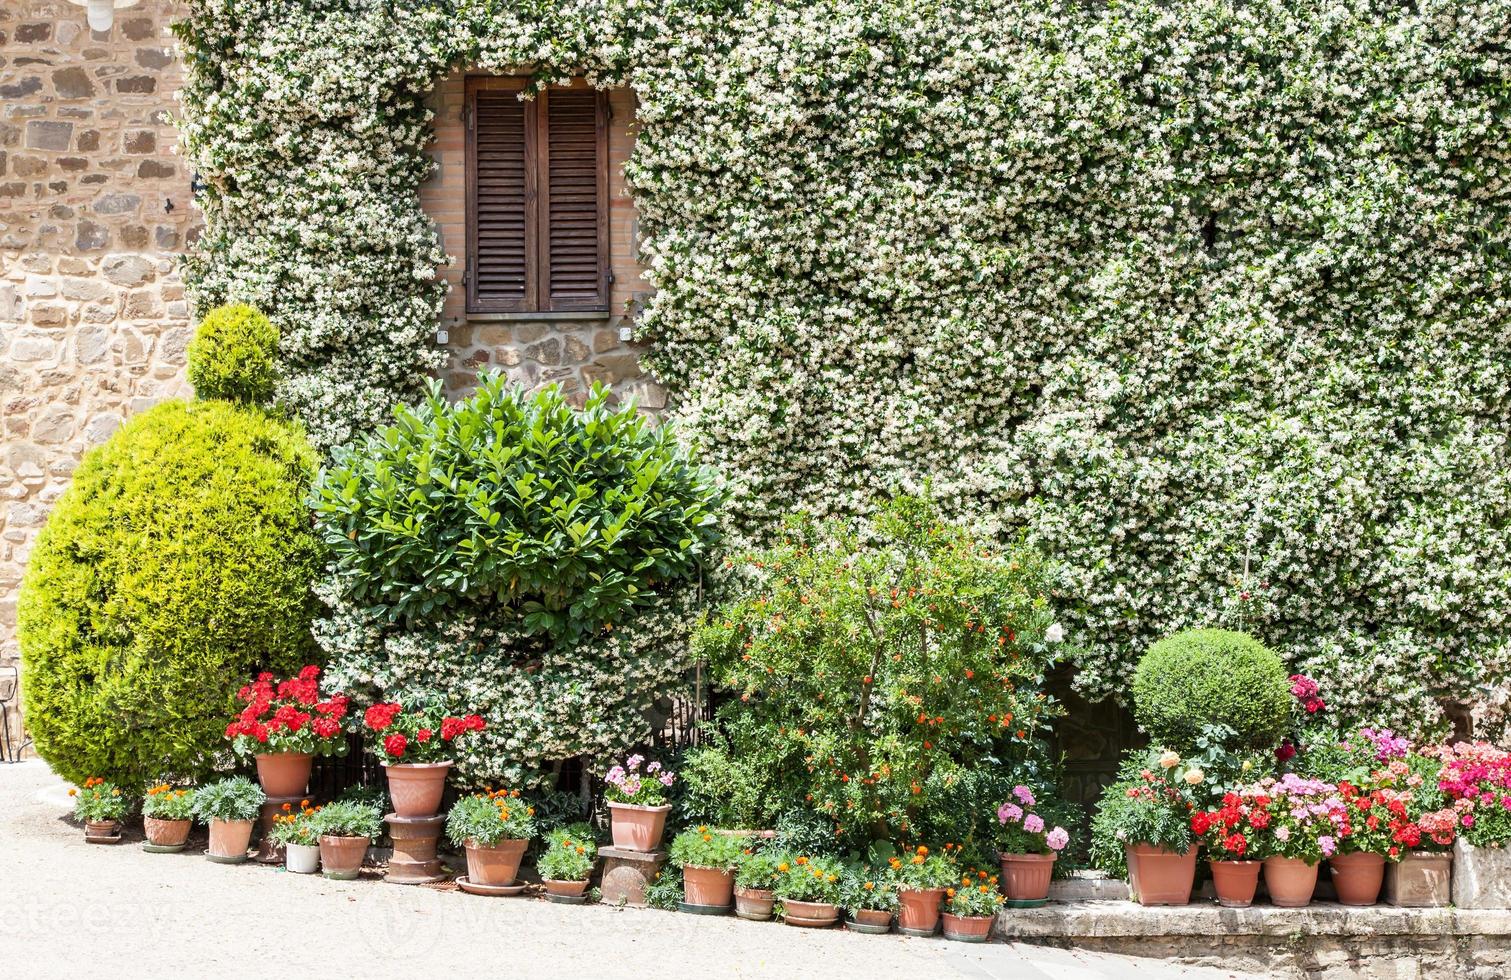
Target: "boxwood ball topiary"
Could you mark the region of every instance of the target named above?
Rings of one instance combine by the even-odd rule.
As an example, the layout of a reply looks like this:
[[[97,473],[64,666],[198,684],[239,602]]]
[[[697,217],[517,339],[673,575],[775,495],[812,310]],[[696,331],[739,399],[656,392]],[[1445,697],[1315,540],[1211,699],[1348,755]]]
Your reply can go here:
[[[299,428],[224,401],[165,402],[130,420],[108,442],[88,454],[37,539],[21,590],[18,629],[22,655],[24,712],[38,751],[60,775],[77,782],[96,774],[136,790],[164,776],[194,776],[207,772],[233,708],[234,691],[259,669],[287,675],[310,661],[316,651],[308,628],[314,611],[310,585],[321,559],[304,500],[318,460]]]
[[[1284,735],[1290,720],[1291,702],[1287,669],[1279,657],[1248,634],[1219,629],[1198,629],[1175,634],[1152,645],[1139,662],[1133,681],[1134,716],[1156,742],[1177,748],[1190,748],[1205,725],[1225,725],[1236,731],[1237,746],[1260,748],[1272,746]]]
[[[222,399],[257,405],[266,404],[272,400],[278,376],[278,331],[265,315],[248,305],[227,305],[213,309],[202,319],[188,348],[187,376],[198,397],[204,399]]]

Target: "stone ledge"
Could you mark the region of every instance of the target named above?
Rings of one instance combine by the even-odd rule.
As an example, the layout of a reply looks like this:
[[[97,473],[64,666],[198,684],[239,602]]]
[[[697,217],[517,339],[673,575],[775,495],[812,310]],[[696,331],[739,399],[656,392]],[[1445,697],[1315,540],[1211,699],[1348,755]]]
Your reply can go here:
[[[1511,936],[1511,910],[1466,910],[1447,908],[1348,907],[1319,901],[1305,908],[1291,909],[1262,905],[1242,909],[1196,904],[1180,907],[1143,907],[1130,902],[1094,901],[1070,904],[1051,904],[1040,908],[999,912],[996,924],[997,934],[1012,940],[1139,937],[1137,938],[1243,936],[1287,938],[1297,936]]]

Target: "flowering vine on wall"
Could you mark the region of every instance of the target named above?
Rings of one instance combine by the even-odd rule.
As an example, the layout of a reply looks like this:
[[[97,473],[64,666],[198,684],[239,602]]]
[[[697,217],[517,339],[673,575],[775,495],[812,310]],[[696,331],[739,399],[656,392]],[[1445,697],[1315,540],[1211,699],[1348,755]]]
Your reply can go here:
[[[1441,727],[1443,699],[1469,700],[1494,717],[1511,655],[1511,483],[1506,440],[1511,416],[1511,261],[1511,0],[1135,1],[1107,4],[987,0],[579,0],[555,3],[192,0],[180,34],[189,63],[183,136],[203,176],[208,232],[188,271],[196,301],[248,300],[268,308],[284,331],[285,397],[325,446],[371,426],[436,367],[437,240],[416,199],[427,172],[425,92],[456,65],[575,74],[636,89],[642,133],[628,170],[656,295],[640,322],[654,368],[734,486],[734,519],[754,536],[795,504],[823,512],[866,510],[879,487],[920,488],[1004,531],[1021,527],[1068,566],[1087,693],[1117,692],[1149,639],[1189,625],[1246,627],[1305,672],[1325,679],[1339,709],[1363,707],[1398,727]]]

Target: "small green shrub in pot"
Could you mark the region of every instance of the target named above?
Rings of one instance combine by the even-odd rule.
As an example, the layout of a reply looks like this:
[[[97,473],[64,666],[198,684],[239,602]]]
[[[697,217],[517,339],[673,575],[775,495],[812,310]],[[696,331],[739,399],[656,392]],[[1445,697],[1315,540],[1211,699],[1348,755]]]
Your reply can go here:
[[[342,801],[327,804],[319,808],[311,818],[319,834],[325,836],[354,838],[359,837],[372,841],[381,835],[383,828],[381,816],[375,807],[352,801]]]
[[[564,828],[547,835],[545,849],[537,860],[537,870],[542,879],[561,881],[586,881],[590,876],[596,863],[597,851],[596,846],[592,839]]]
[[[737,888],[760,890],[771,890],[777,875],[778,855],[769,849],[754,851],[747,848],[739,855],[735,868],[735,884]]]
[[[717,832],[705,825],[684,831],[673,839],[668,852],[669,860],[678,867],[712,868],[721,870],[735,868],[741,859],[744,845],[743,838]]]
[[[950,914],[961,917],[978,917],[994,915],[1002,906],[1004,899],[994,884],[959,882],[946,891],[944,911]]]
[[[187,377],[199,399],[219,399],[253,405],[264,405],[272,401],[278,377],[278,331],[265,315],[248,305],[226,305],[211,310],[203,317],[187,350]]]
[[[199,821],[208,823],[212,820],[229,821],[243,821],[256,819],[266,798],[258,784],[244,776],[235,776],[211,782],[199,788],[194,795],[193,814]]]
[[[1279,743],[1291,721],[1290,681],[1285,665],[1277,655],[1246,634],[1220,629],[1199,629],[1179,633],[1153,644],[1141,659],[1134,676],[1132,691],[1135,718],[1154,742],[1185,752],[1192,749],[1203,732],[1213,726],[1226,726],[1232,730],[1236,748],[1268,749]]]
[[[195,790],[187,787],[176,787],[166,783],[162,783],[148,789],[147,793],[143,800],[141,811],[145,818],[174,821],[193,819]]]
[[[319,817],[322,807],[303,806],[295,812],[292,808],[286,812],[276,815],[269,835],[274,844],[281,846],[294,845],[308,847],[318,846],[322,831]]]
[[[1190,851],[1196,840],[1189,820],[1197,805],[1196,793],[1205,777],[1200,770],[1183,765],[1180,756],[1172,750],[1156,748],[1131,752],[1121,766],[1117,780],[1104,789],[1092,822],[1091,858],[1097,867],[1114,875],[1126,874],[1125,849],[1130,846],[1145,845],[1179,853]]]
[[[910,852],[890,859],[890,865],[896,887],[900,889],[921,890],[942,889],[950,887],[960,876],[959,866],[954,860],[942,854],[932,853],[927,846],[920,845]]]
[[[849,911],[895,911],[898,906],[895,883],[889,869],[880,871],[866,866],[848,869],[842,881],[840,904]]]

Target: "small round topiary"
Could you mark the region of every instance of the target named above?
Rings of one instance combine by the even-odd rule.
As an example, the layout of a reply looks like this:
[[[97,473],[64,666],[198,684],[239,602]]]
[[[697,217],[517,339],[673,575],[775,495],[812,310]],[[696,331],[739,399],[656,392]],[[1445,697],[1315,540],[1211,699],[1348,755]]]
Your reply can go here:
[[[1176,634],[1152,645],[1140,660],[1132,685],[1135,719],[1155,742],[1183,751],[1190,749],[1206,725],[1225,725],[1237,732],[1234,748],[1268,748],[1282,739],[1290,720],[1291,702],[1287,669],[1278,656],[1249,635],[1221,629],[1197,629]]]
[[[315,658],[309,627],[315,608],[310,586],[322,559],[305,500],[318,460],[299,428],[225,401],[188,402],[165,402],[131,419],[85,459],[37,539],[20,593],[18,632],[22,655],[25,716],[38,751],[62,777],[78,782],[98,774],[134,792],[165,777],[203,776],[224,746],[224,727],[235,711],[234,692],[260,669],[288,675]]]
[[[187,350],[187,376],[198,397],[204,399],[220,399],[262,406],[271,402],[278,377],[278,331],[265,315],[249,305],[225,305],[212,310],[202,319]]]

